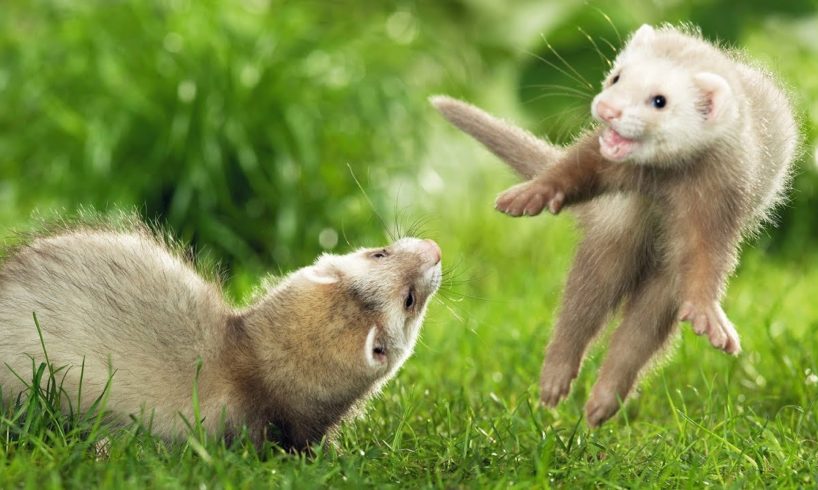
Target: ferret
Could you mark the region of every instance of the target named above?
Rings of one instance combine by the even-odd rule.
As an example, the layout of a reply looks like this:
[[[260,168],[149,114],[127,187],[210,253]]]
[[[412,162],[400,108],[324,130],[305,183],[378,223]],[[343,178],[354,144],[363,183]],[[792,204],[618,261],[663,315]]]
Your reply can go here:
[[[186,423],[195,423],[193,394],[196,389],[202,427],[209,433],[233,438],[245,430],[255,445],[270,439],[290,451],[303,451],[326,436],[331,439],[338,425],[350,416],[392,376],[412,352],[429,302],[441,282],[441,250],[434,241],[403,237],[386,247],[361,249],[345,255],[322,254],[312,265],[295,271],[259,293],[253,305],[238,309],[227,304],[220,286],[198,275],[192,264],[144,227],[125,231],[79,228],[37,238],[10,254],[0,266],[0,358],[0,382],[4,395],[23,391],[32,366],[48,360],[58,372],[57,377],[71,406],[85,411],[100,397],[111,379],[105,407],[114,421],[128,423],[131,416],[143,417],[154,433],[171,441],[187,436]],[[33,315],[42,331],[44,354]]]
[[[623,319],[610,340],[610,347],[585,408],[587,423],[595,428],[615,414],[649,361],[663,348],[680,320],[689,321],[697,334],[706,335],[712,345],[734,355],[741,351],[739,335],[720,305],[728,277],[736,267],[741,237],[756,230],[782,198],[799,145],[799,134],[788,96],[769,74],[744,59],[740,54],[722,49],[689,30],[644,25],[633,33],[615,60],[590,108],[597,125],[566,147],[555,146],[467,104],[443,96],[431,100],[448,120],[484,144],[528,181],[508,189],[497,197],[495,208],[511,216],[535,216],[545,209],[556,215],[564,206],[575,210],[584,235],[569,274],[559,314],[541,372],[541,400],[553,408],[568,393],[590,342],[619,306],[623,305]]]

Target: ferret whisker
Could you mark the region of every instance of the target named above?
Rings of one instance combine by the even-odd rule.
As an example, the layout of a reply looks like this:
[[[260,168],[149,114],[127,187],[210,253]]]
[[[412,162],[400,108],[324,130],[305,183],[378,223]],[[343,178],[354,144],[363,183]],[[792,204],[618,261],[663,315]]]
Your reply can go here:
[[[570,73],[544,57],[535,53],[529,51],[525,51],[525,53],[533,57],[553,68],[567,77],[572,80],[578,83],[580,87],[588,87],[592,89],[593,87],[583,80],[574,76]]]
[[[606,38],[602,36],[600,36],[600,39],[605,42],[605,43],[611,50],[612,54],[616,54],[617,50],[617,48]]]
[[[410,222],[403,237],[422,237],[426,235],[428,224],[429,226],[430,217],[426,216],[422,216],[417,218]]]
[[[471,276],[466,276],[465,263],[461,255],[455,262],[454,262],[445,266],[443,269],[443,285],[452,284],[452,281],[455,281],[464,276],[471,278]]]
[[[579,32],[583,34],[586,38],[592,45],[602,61],[606,64],[608,68],[612,68],[612,60],[607,57],[600,49],[593,37],[588,34],[585,30],[578,26],[577,28]]]
[[[591,99],[589,96],[554,92],[546,92],[529,98],[523,101],[525,104],[536,102],[536,101],[551,97],[568,98],[572,98],[584,101],[587,101]]]
[[[537,123],[542,124],[549,122],[554,121],[563,128],[567,125],[561,124],[569,117],[575,118],[571,121],[581,120],[587,117],[585,108],[581,106],[568,108],[563,110],[538,119]]]
[[[564,93],[573,93],[573,94],[586,96],[591,99],[594,95],[591,91],[587,91],[580,89],[568,86],[557,84],[532,84],[522,87],[525,88],[542,88],[555,89]]]
[[[460,322],[464,322],[463,318],[459,315],[451,305],[438,299],[438,300],[452,315],[455,318]]]
[[[524,103],[530,103],[548,97],[562,97],[580,100],[587,103],[592,99],[592,96],[588,94],[581,94],[556,90],[547,90],[545,91],[541,91],[532,95],[524,100]]]
[[[555,124],[560,127],[556,135],[556,141],[566,141],[576,129],[573,128],[586,126],[590,119],[587,115],[586,110],[582,107],[576,107],[559,112],[546,119],[555,119]]]
[[[594,85],[590,82],[578,71],[559,54],[556,50],[545,37],[542,33],[540,36],[545,43],[548,48],[569,70],[575,74],[578,79],[585,84],[588,88],[592,90],[594,89]]]
[[[344,242],[346,243],[347,247],[351,249],[354,248],[352,243],[350,241],[347,234],[346,233],[345,226],[342,222],[341,229],[341,235]]]
[[[616,26],[613,22],[609,15],[602,10],[598,7],[594,6],[593,8],[605,19],[612,28],[617,37],[620,44],[623,44],[623,39]],[[617,50],[613,48],[615,53]]]
[[[388,234],[391,241],[395,241],[395,240],[388,228],[386,222],[377,210],[373,202],[364,188],[358,179],[351,165],[348,162],[347,165],[348,169],[356,185],[360,191],[363,195],[366,201],[369,205],[373,213],[377,218],[379,220],[385,231]]]
[[[402,229],[401,224],[401,211],[399,210],[400,188],[395,197],[393,207],[393,217],[394,235],[393,240],[402,238],[406,236]]]

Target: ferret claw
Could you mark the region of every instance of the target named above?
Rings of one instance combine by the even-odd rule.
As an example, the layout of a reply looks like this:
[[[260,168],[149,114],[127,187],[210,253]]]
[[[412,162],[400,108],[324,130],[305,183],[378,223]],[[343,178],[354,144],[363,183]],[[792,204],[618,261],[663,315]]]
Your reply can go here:
[[[565,197],[564,193],[555,189],[549,185],[544,185],[534,181],[530,181],[513,186],[499,195],[495,203],[495,209],[513,217],[526,216],[535,216],[541,213],[546,208],[553,214],[557,214],[562,207]]]
[[[620,408],[620,403],[614,392],[595,388],[585,406],[586,420],[591,429],[598,427],[613,416]]]
[[[578,369],[568,364],[554,364],[547,361],[541,372],[540,391],[540,396],[542,404],[550,408],[556,407],[559,403],[569,392],[571,383],[578,373]]]
[[[707,335],[711,345],[732,355],[738,355],[741,350],[739,336],[734,326],[727,317],[720,305],[717,303],[701,306],[688,301],[684,303],[680,309],[679,320],[690,322],[694,332],[698,335]]]

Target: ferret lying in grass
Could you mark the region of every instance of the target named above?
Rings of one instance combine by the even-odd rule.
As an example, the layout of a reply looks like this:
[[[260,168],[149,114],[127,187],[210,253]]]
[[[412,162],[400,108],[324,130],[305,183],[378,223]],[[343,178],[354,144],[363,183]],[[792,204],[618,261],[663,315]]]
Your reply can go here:
[[[429,300],[441,282],[441,251],[434,241],[404,237],[386,248],[363,249],[341,256],[324,254],[312,265],[289,274],[245,309],[235,309],[226,303],[219,285],[202,278],[187,261],[140,225],[124,231],[80,227],[42,236],[10,253],[0,267],[0,384],[7,401],[26,387],[23,381],[33,366],[46,360],[32,315],[36,314],[49,360],[72,407],[86,410],[102,395],[110,379],[106,408],[114,420],[127,424],[130,416],[144,416],[156,434],[171,439],[187,435],[186,421],[194,425],[194,383],[202,427],[215,435],[224,426],[228,436],[240,433],[244,425],[255,444],[271,438],[287,449],[302,450],[329,434],[391,378],[412,352]]]
[[[608,353],[586,406],[587,422],[595,427],[614,415],[650,359],[665,345],[679,320],[689,321],[697,334],[706,336],[712,345],[733,355],[740,352],[739,336],[720,305],[727,279],[736,266],[741,238],[759,227],[782,197],[798,147],[799,135],[789,100],[773,78],[737,53],[720,48],[695,34],[670,27],[655,29],[646,25],[637,30],[617,57],[590,109],[599,124],[566,147],[554,146],[462,102],[439,96],[431,100],[449,121],[484,144],[528,181],[504,191],[496,200],[496,208],[511,216],[535,216],[545,209],[556,215],[565,206],[575,211],[584,233],[565,290],[561,309],[541,373],[541,399],[547,406],[554,406],[567,394],[591,340],[619,306],[623,306],[623,321],[613,335]]]

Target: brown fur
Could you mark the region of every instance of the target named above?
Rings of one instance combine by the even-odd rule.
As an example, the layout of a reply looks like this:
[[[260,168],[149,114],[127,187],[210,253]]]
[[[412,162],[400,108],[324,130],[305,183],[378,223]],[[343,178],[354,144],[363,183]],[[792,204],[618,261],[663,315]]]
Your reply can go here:
[[[392,377],[412,351],[428,301],[440,283],[440,251],[435,243],[406,237],[383,249],[362,249],[343,256],[323,255],[314,264],[288,275],[261,295],[248,308],[236,309],[226,303],[219,285],[205,280],[181,257],[141,226],[131,230],[75,228],[40,237],[15,249],[0,266],[0,359],[9,369],[0,369],[0,384],[5,394],[26,389],[12,371],[25,376],[33,358],[35,365],[46,360],[31,315],[37,314],[50,363],[60,370],[60,382],[73,407],[88,410],[110,382],[106,408],[115,422],[128,423],[131,416],[146,415],[155,434],[172,439],[187,436],[180,415],[195,424],[192,392],[196,385],[202,428],[215,435],[225,428],[229,438],[238,434],[244,425],[255,444],[272,439],[288,449],[302,450],[325,437],[331,438],[337,426]],[[413,304],[406,308],[407,294],[412,294]],[[82,385],[82,400],[74,399]]]
[[[614,415],[649,361],[666,344],[679,319],[691,322],[697,334],[706,334],[713,345],[735,355],[741,350],[737,333],[720,306],[727,279],[737,264],[741,236],[754,230],[781,198],[797,148],[798,132],[786,97],[766,73],[746,64],[741,57],[726,53],[696,36],[668,27],[655,31],[646,25],[632,37],[593,104],[603,100],[629,100],[618,113],[601,101],[594,115],[613,125],[618,137],[636,141],[636,152],[628,159],[632,146],[620,147],[616,139],[604,142],[614,162],[601,154],[607,125],[590,131],[566,148],[529,141],[530,135],[482,112],[474,106],[441,96],[431,101],[450,121],[480,141],[529,181],[506,190],[496,201],[497,209],[512,216],[537,215],[545,208],[556,215],[565,205],[574,208],[585,234],[569,275],[559,316],[541,373],[541,394],[544,404],[554,407],[568,392],[590,342],[620,304],[624,313],[586,407],[588,422],[595,427]],[[664,93],[674,106],[645,109],[657,92]],[[684,134],[682,142],[669,139]],[[665,126],[673,130],[660,133]]]

